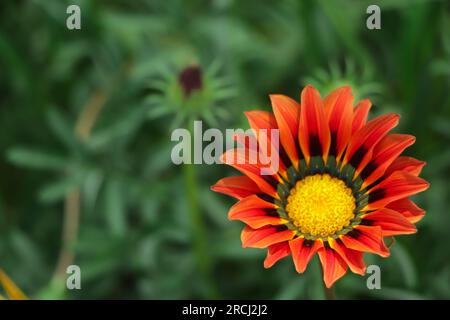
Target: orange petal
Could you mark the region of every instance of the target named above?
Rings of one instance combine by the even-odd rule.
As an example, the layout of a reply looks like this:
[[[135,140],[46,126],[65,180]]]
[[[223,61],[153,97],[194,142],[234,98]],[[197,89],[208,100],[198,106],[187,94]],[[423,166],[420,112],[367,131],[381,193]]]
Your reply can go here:
[[[399,200],[389,203],[386,207],[396,211],[400,213],[401,214],[412,223],[416,223],[421,220],[424,216],[425,215],[425,211],[421,208],[416,205],[412,200],[405,198],[400,200]]]
[[[319,258],[321,262],[323,270],[323,279],[327,288],[329,288],[339,279],[345,274],[347,269],[347,265],[343,259],[332,249],[326,246],[324,246],[318,250]]]
[[[243,230],[241,234],[242,247],[265,248],[269,246],[274,244],[292,239],[296,232],[289,230],[285,230],[281,231],[276,227],[269,226],[257,229],[246,226]]]
[[[389,252],[383,241],[382,229],[377,226],[372,226],[356,225],[353,230],[346,234],[340,237],[342,241],[346,247],[357,251],[368,252],[377,254],[383,257],[389,256]]]
[[[260,228],[267,225],[281,225],[286,223],[288,221],[279,217],[279,216],[275,210],[275,205],[262,199],[256,195],[251,195],[243,199],[231,207],[228,213],[228,218],[231,220],[238,220],[243,222],[255,229]]]
[[[268,215],[266,211],[260,210],[254,210],[247,212],[238,214],[232,219],[229,220],[238,220],[243,222],[252,228],[257,229],[262,227],[271,225],[272,226],[276,226],[286,224],[287,220],[281,218],[277,216],[272,216]]]
[[[254,194],[253,194],[241,200],[232,206],[229,211],[229,217],[233,217],[233,215],[250,210],[255,209],[274,209],[276,208],[275,204],[268,201],[264,200],[256,195]]]
[[[236,198],[240,200],[248,196],[253,194],[257,194],[261,192],[257,185],[251,179],[246,176],[233,176],[229,177],[225,177],[218,181],[215,185],[211,186],[211,190],[231,196]]]
[[[324,110],[322,101],[319,92],[311,86],[306,86],[301,94],[301,112],[299,128],[299,143],[305,159],[308,164],[312,156],[322,156],[325,162],[327,160],[330,144],[330,133]]]
[[[283,95],[270,95],[271,102],[276,121],[280,130],[280,139],[283,147],[292,163],[298,168],[298,164],[299,156],[297,150],[297,139],[299,124],[300,105],[295,100]]]
[[[368,115],[372,104],[371,104],[370,100],[366,99],[358,103],[355,108],[353,116],[352,129],[352,135],[364,126],[367,122]]]
[[[281,182],[282,180],[280,175],[285,177],[286,166],[283,161],[281,161],[280,155],[277,150],[267,139],[267,135],[260,133],[260,135],[254,133],[250,135],[248,133],[238,132],[233,135],[233,139],[239,143],[244,148],[239,148],[245,150],[246,154],[254,156],[258,160],[260,168],[272,168],[274,178]],[[264,140],[263,144],[259,143]],[[271,152],[268,152],[270,147]],[[266,162],[262,163],[263,159]],[[270,163],[271,160],[274,163]]]
[[[297,272],[302,273],[305,271],[308,264],[311,259],[317,251],[323,244],[319,241],[307,240],[301,237],[300,237],[293,240],[289,241],[289,245],[291,250],[294,264]]]
[[[415,137],[411,135],[399,134],[390,134],[385,137],[374,147],[373,151],[372,158],[368,164],[361,173],[361,177],[365,180],[361,188],[363,189],[381,178],[386,170],[392,163],[404,150],[415,142]]]
[[[253,110],[249,111],[245,111],[245,116],[246,116],[252,129],[256,130],[263,129],[269,130],[270,129],[277,129],[277,123],[275,118],[273,114],[267,111]]]
[[[262,176],[261,173],[262,173],[261,168],[259,164],[253,164],[254,161],[250,161],[248,153],[252,151],[240,148],[227,150],[220,158],[221,162],[225,163],[232,166],[244,174],[252,180],[258,187],[261,191],[273,197],[278,197],[276,191],[274,187],[277,183],[276,180],[269,176]]]
[[[383,237],[390,236],[405,234],[414,234],[417,230],[413,224],[409,221],[401,214],[393,210],[385,208],[383,208],[368,214],[363,217],[364,224],[371,223],[369,224],[381,227]]]
[[[328,238],[328,242],[331,248],[334,249],[347,264],[354,273],[362,275],[365,275],[366,267],[363,258],[363,252],[353,250],[345,247],[345,246],[340,239]]]
[[[280,154],[279,139],[279,131],[278,131],[277,140],[272,142],[272,130],[278,130],[279,130],[274,115],[269,112],[265,111],[254,110],[245,112],[245,116],[246,116],[251,127],[254,131],[254,135],[255,135],[258,142],[258,146],[259,156],[263,156],[269,159],[272,157],[277,157],[277,162],[279,165],[279,171],[285,172],[286,168],[284,164],[281,160]]]
[[[250,135],[244,132],[238,132],[233,135],[233,139],[236,141],[246,149],[256,151],[258,151],[258,141],[255,135]]]
[[[264,268],[269,268],[271,267],[277,262],[281,259],[289,255],[291,251],[289,246],[287,242],[281,242],[276,244],[275,244],[268,247],[268,250],[267,255],[264,261]]]
[[[429,187],[429,183],[422,179],[406,172],[402,171],[397,171],[376,185],[368,191],[369,195],[369,202],[364,210],[373,210],[381,208],[394,201],[402,199],[423,191]]]
[[[392,174],[393,172],[398,171],[402,171],[407,172],[413,175],[417,176],[421,173],[422,169],[426,163],[426,162],[421,161],[411,157],[401,156],[396,159],[387,169],[384,175],[386,177]]]
[[[357,175],[371,159],[371,152],[375,145],[393,128],[398,124],[399,116],[391,113],[391,114],[382,115],[372,120],[354,134],[349,143],[344,159],[344,165],[350,163],[356,170]]]
[[[324,99],[324,106],[330,130],[331,140],[329,154],[336,156],[337,160],[339,160],[345,149],[350,138],[352,128],[353,114],[353,101],[354,99],[350,87],[345,86],[335,90]]]

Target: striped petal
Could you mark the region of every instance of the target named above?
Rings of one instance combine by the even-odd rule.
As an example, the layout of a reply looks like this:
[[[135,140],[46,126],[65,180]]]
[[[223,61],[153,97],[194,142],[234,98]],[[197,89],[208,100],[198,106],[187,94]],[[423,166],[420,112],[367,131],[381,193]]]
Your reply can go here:
[[[370,160],[372,156],[372,151],[375,145],[393,128],[398,124],[399,116],[391,113],[386,115],[380,116],[372,120],[354,134],[349,143],[344,159],[344,165],[350,163],[356,170],[356,175],[360,172]]]
[[[400,200],[399,200],[389,203],[386,207],[400,213],[401,214],[412,223],[416,223],[421,220],[424,216],[426,211],[416,205],[412,200],[405,198]]]
[[[422,179],[406,172],[401,171],[397,171],[385,179],[368,191],[369,195],[369,202],[365,209],[367,211],[381,208],[394,201],[402,199],[423,191],[429,187],[429,183]]]
[[[255,209],[275,209],[276,207],[274,203],[264,200],[256,195],[254,194],[253,194],[241,200],[232,206],[229,211],[229,217],[231,217],[236,214],[250,210]]]
[[[267,211],[261,210],[252,210],[252,211],[241,213],[237,215],[232,219],[229,220],[238,220],[243,222],[252,228],[257,229],[266,226],[275,226],[282,225],[286,224],[287,220],[285,220],[277,216],[273,215],[268,215]]]
[[[246,132],[237,132],[231,137],[246,149],[254,151],[258,151],[258,141],[254,133],[250,134]]]
[[[256,248],[265,248],[271,245],[285,241],[291,240],[294,236],[296,232],[289,230],[284,230],[280,231],[280,229],[276,227],[269,226],[257,229],[246,226],[241,233],[241,239],[243,248],[249,247]]]
[[[403,157],[398,157],[387,169],[384,175],[386,177],[392,174],[393,172],[398,171],[402,171],[407,172],[413,175],[418,176],[421,172],[426,162],[418,160],[414,158],[410,157],[402,156]]]
[[[295,100],[283,95],[270,95],[271,102],[273,110],[280,133],[280,137],[281,143],[289,158],[294,165],[298,167],[299,156],[298,149],[297,140],[300,112],[300,105]]]
[[[363,221],[365,225],[373,225],[381,227],[383,236],[391,236],[405,234],[414,234],[417,230],[413,224],[401,214],[393,210],[385,208],[383,208],[363,216]]]
[[[257,185],[251,179],[246,176],[233,176],[227,177],[220,179],[216,184],[211,187],[211,190],[224,194],[231,196],[240,200],[248,196],[253,194],[257,194],[261,192]]]
[[[245,198],[238,202],[230,208],[228,215],[229,220],[238,220],[243,222],[255,229],[260,228],[264,226],[271,225],[280,225],[285,224],[287,220],[280,218],[278,214],[275,209],[275,205],[262,199],[256,195],[252,195]]]
[[[311,156],[322,156],[325,162],[326,162],[328,156],[330,144],[330,133],[324,110],[322,101],[319,92],[311,86],[307,86],[301,93],[301,111],[299,129],[299,143],[306,161],[309,164]]]
[[[252,155],[260,164],[260,168],[270,169],[270,174],[265,171],[261,171],[261,174],[268,175],[272,175],[279,181],[281,181],[281,176],[285,177],[286,166],[285,166],[283,161],[280,160],[280,155],[276,149],[272,148],[266,139],[268,138],[263,135],[259,137],[259,141],[255,133],[251,134],[246,133],[242,132],[237,132],[231,137],[241,145],[248,155]],[[263,145],[258,142],[260,141],[265,141]],[[269,154],[268,151],[270,147],[272,151]]]
[[[328,238],[328,242],[331,248],[334,249],[347,264],[354,273],[361,275],[365,275],[366,267],[363,258],[363,252],[353,250],[345,247],[345,246],[340,239]]]
[[[271,177],[266,175],[262,176],[261,173],[261,165],[258,165],[258,163],[254,164],[254,160],[249,159],[249,154],[251,150],[240,148],[230,150],[226,151],[220,158],[221,162],[232,166],[244,174],[252,180],[258,187],[261,191],[273,197],[278,197],[276,191],[274,187],[277,183],[277,181]]]
[[[352,135],[363,127],[367,122],[368,115],[372,104],[371,104],[370,100],[366,99],[358,103],[355,108],[353,115],[352,128]]]
[[[245,115],[247,118],[251,128],[254,130],[254,134],[258,142],[258,153],[261,161],[264,158],[268,160],[272,158],[276,157],[277,164],[279,164],[279,168],[276,169],[284,172],[286,169],[284,164],[281,160],[282,156],[282,151],[279,146],[279,131],[276,120],[273,114],[269,112],[263,111],[254,110],[245,112]],[[272,141],[273,130],[278,130],[275,141]]]
[[[346,86],[337,89],[327,96],[324,101],[324,107],[330,130],[330,136],[331,138],[329,154],[335,156],[339,160],[345,149],[350,138],[352,129],[353,113],[353,101],[354,99],[350,87]]]
[[[342,241],[346,247],[358,251],[366,251],[372,253],[377,254],[383,257],[389,256],[389,252],[383,241],[382,229],[377,226],[372,226],[356,225],[353,230],[346,234],[340,237]]]
[[[308,264],[311,259],[317,251],[322,245],[320,241],[307,240],[301,237],[300,237],[288,242],[291,250],[294,264],[297,272],[302,273],[305,271]]]
[[[262,151],[271,152],[279,152],[278,140],[272,143],[271,134],[272,130],[278,130],[278,125],[276,120],[274,116],[271,112],[266,111],[254,110],[244,112],[250,126],[254,131],[256,137],[260,146],[262,147]],[[271,149],[274,148],[274,150]]]
[[[276,129],[278,128],[277,123],[275,118],[272,113],[265,111],[253,110],[251,111],[247,111],[244,113],[247,118],[250,125],[252,129],[256,130],[265,129],[265,130]]]
[[[269,268],[271,267],[277,262],[281,259],[287,256],[291,253],[290,248],[287,242],[281,242],[276,244],[275,244],[268,247],[268,250],[267,255],[264,261],[264,268]]]
[[[345,262],[334,250],[327,246],[323,246],[318,252],[319,258],[322,265],[323,271],[323,279],[325,284],[328,289],[339,279],[345,274],[347,269],[347,265]]]
[[[404,150],[415,142],[415,137],[410,135],[402,134],[390,134],[383,138],[374,148],[371,160],[361,173],[361,177],[365,180],[361,188],[363,189],[381,178],[386,170],[393,162]]]

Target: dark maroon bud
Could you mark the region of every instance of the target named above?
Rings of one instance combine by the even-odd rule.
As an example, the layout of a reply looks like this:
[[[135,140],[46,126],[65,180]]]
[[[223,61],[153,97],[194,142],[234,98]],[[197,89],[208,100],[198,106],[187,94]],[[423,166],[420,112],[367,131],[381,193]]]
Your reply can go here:
[[[185,68],[179,75],[178,79],[179,83],[183,89],[185,96],[188,97],[192,94],[191,93],[202,88],[202,72],[199,66],[195,65],[192,65]]]

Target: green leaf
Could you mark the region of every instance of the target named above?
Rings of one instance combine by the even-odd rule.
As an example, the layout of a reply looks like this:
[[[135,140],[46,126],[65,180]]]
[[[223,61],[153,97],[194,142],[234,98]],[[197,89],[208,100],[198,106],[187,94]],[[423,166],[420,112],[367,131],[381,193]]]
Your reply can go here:
[[[53,203],[57,201],[62,200],[68,193],[76,188],[78,184],[78,182],[71,180],[67,178],[61,181],[53,182],[43,186],[39,191],[38,196],[40,201],[47,203]]]
[[[88,141],[87,144],[90,149],[93,150],[110,147],[112,145],[117,146],[117,140],[123,138],[132,134],[142,125],[145,119],[145,115],[148,111],[148,106],[135,106],[129,109],[131,110],[123,117],[119,118],[108,127],[94,132]]]
[[[20,147],[15,147],[8,150],[7,153],[7,159],[12,163],[19,166],[27,168],[39,169],[44,170],[57,170],[65,168],[67,165],[67,159],[44,151],[36,150]]]
[[[104,214],[109,228],[114,235],[121,236],[125,235],[126,229],[126,224],[125,201],[125,191],[119,181],[111,179],[106,183],[105,194],[105,210]]]
[[[76,142],[73,129],[64,118],[60,112],[60,111],[55,108],[50,108],[47,112],[46,116],[50,127],[57,138],[67,147],[74,146]]]

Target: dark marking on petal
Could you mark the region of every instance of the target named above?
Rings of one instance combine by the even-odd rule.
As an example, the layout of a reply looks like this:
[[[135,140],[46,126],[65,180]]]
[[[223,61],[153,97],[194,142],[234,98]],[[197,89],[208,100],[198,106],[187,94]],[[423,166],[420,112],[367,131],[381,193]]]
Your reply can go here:
[[[310,155],[311,157],[316,156],[322,156],[322,149],[320,141],[318,136],[316,135],[311,135],[309,139],[309,147]]]
[[[351,237],[355,239],[358,239],[360,237],[361,233],[359,230],[355,229],[354,229],[350,231],[346,234],[346,235]]]
[[[365,180],[368,177],[379,167],[379,164],[374,161],[370,161],[370,162],[364,169],[361,173],[361,178]]]
[[[292,165],[292,163],[289,157],[286,152],[282,146],[280,146],[279,155],[279,157],[283,164],[288,168]]]
[[[265,212],[267,216],[275,217],[279,217],[279,214],[277,210],[275,209],[264,209]]]
[[[263,200],[268,201],[266,202],[274,203],[274,198],[266,194],[262,193],[258,193],[257,196]]]
[[[331,133],[330,131],[331,137],[331,141],[329,153],[329,156],[336,156],[337,154],[337,132],[332,131]]]
[[[366,154],[367,153],[367,149],[363,147],[360,147],[353,155],[349,162],[352,166],[352,167],[357,168],[360,163]]]
[[[261,175],[261,177],[275,189],[277,189],[278,181],[272,176],[265,175]]]
[[[383,189],[378,189],[369,194],[369,203],[371,203],[384,198],[386,195],[386,191]]]
[[[373,220],[363,219],[362,220],[360,223],[360,225],[371,226],[375,225],[374,221]]]
[[[304,240],[302,245],[306,247],[312,247],[314,245],[315,241],[313,240],[308,240],[306,239]]]
[[[304,159],[304,156],[301,150],[300,145],[299,143],[295,143],[295,145],[298,157],[299,157],[299,161],[300,160]]]
[[[285,231],[288,230],[287,226],[285,225],[276,225],[278,226],[273,226],[276,228],[277,232]]]

